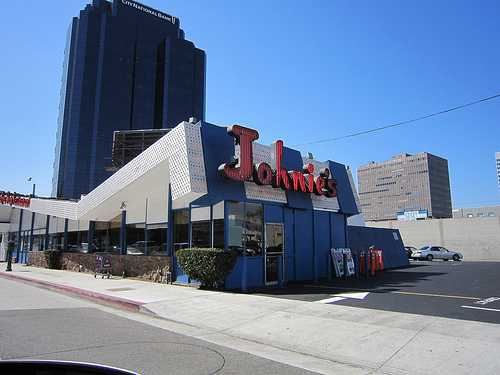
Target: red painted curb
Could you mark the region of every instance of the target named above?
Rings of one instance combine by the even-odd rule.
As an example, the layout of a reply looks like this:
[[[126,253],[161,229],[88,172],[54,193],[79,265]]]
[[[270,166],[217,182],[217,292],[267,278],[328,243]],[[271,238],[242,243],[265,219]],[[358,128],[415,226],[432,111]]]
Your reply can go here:
[[[46,281],[29,278],[4,272],[0,272],[0,276],[38,285],[38,286],[71,294],[83,297],[94,301],[103,302],[117,306],[139,311],[144,303],[111,296],[99,293],[77,288],[67,286]]]

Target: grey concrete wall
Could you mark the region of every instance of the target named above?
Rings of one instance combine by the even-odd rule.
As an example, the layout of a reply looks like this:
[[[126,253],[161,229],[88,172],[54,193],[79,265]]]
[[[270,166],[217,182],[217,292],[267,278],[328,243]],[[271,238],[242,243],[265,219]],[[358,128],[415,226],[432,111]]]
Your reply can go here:
[[[453,251],[461,252],[464,256],[464,260],[477,260],[500,261],[500,217],[477,217],[475,218],[449,219],[439,219],[415,221],[407,221],[371,222],[365,224],[369,227],[377,227],[398,229],[405,245],[419,248],[428,245],[441,245]]]

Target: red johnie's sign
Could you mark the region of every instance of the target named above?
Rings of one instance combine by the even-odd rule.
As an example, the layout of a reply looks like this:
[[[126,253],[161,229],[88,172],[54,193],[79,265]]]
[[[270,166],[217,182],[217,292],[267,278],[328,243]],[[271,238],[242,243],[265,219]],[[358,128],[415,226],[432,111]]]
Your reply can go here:
[[[282,167],[283,159],[283,142],[280,140],[272,143],[271,158],[271,166],[267,163],[262,163],[254,164],[252,147],[253,141],[259,138],[258,131],[234,124],[227,129],[228,134],[235,138],[235,143],[240,145],[240,155],[235,165],[223,164],[218,167],[221,176],[227,179],[239,181],[253,180],[257,185],[270,185],[275,188],[279,188],[286,190],[308,193],[312,193],[319,196],[334,197],[338,196],[337,181],[330,177],[330,172],[328,168],[322,169],[319,176],[313,176],[314,166],[310,164],[303,166],[303,171],[289,171]]]
[[[9,205],[14,205],[26,207],[30,207],[30,202],[31,196],[27,196],[21,195],[17,193],[13,193],[2,191],[0,191],[0,204]]]

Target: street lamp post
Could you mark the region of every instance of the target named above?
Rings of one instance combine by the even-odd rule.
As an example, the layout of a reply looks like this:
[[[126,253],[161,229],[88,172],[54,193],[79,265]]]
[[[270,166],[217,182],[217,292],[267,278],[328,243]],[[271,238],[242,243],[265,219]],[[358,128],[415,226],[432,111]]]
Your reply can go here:
[[[33,251],[34,229],[35,213],[36,212],[32,211],[31,225],[30,240],[29,251]],[[31,177],[27,180],[33,182],[32,198],[36,197],[35,196],[35,189],[36,185]]]

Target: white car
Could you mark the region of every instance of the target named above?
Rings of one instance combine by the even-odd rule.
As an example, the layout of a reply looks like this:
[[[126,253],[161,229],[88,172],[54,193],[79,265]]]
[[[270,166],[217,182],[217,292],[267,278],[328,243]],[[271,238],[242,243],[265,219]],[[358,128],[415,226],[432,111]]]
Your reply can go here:
[[[434,259],[442,259],[446,261],[451,259],[455,261],[459,261],[459,260],[463,259],[463,255],[460,253],[451,251],[441,246],[425,246],[416,251],[412,251],[411,258],[417,260],[421,260],[425,259],[431,261]]]

